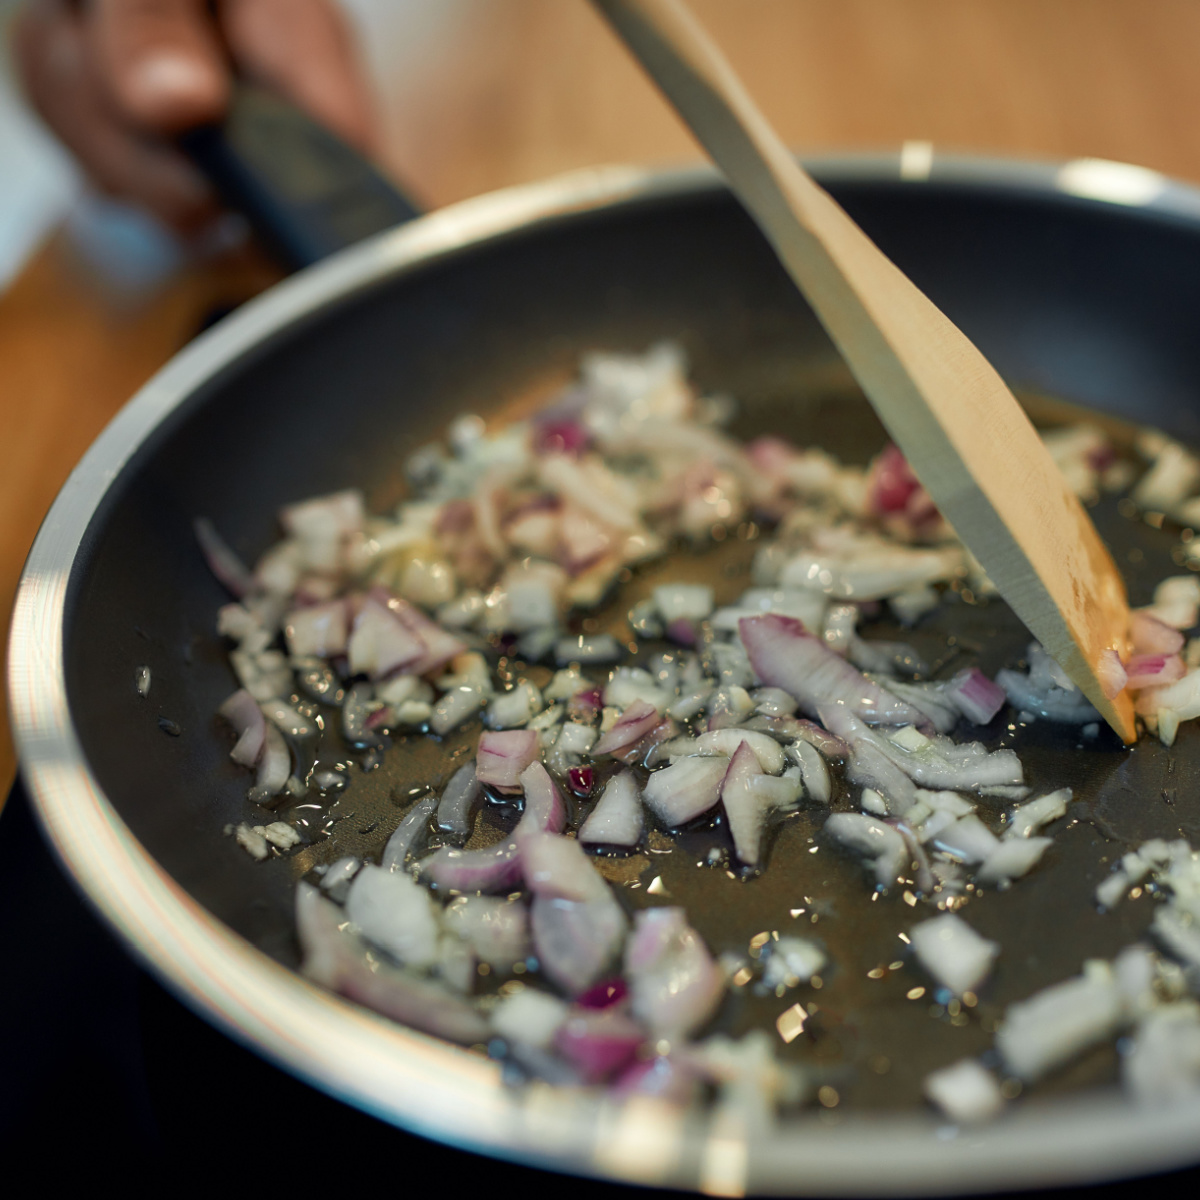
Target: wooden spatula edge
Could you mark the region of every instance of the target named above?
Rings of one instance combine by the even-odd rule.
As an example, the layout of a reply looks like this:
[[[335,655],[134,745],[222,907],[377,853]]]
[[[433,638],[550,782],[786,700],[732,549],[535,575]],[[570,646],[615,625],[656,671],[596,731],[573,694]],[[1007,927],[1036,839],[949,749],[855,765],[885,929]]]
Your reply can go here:
[[[802,169],[771,128],[715,46],[679,0],[594,0],[725,174],[813,308],[887,428],[939,508],[983,566],[1013,610],[1126,743],[1137,736],[1132,703],[1123,691],[1115,700],[1105,697],[1096,673],[1102,651],[1113,649],[1126,656],[1129,617],[1123,581],[1085,510],[1069,488],[1019,404],[983,355],[882,253],[823,189]]]

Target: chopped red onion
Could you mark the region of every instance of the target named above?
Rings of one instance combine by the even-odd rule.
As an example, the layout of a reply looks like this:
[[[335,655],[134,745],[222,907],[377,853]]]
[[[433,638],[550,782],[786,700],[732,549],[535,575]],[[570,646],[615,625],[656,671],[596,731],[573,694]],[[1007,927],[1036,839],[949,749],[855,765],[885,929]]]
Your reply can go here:
[[[523,729],[505,731],[485,732],[480,735],[477,752],[475,771],[479,783],[495,787],[505,791],[519,790],[522,772],[537,758],[540,749],[537,732],[530,730]]]
[[[254,802],[265,803],[284,789],[291,774],[291,753],[282,735],[276,727],[268,723],[265,728],[263,749],[259,760],[255,784],[249,791],[248,796]]]
[[[622,771],[609,780],[596,806],[587,818],[579,832],[579,841],[583,843],[619,846],[634,846],[640,842],[644,825],[642,805],[636,778],[631,771]]]
[[[1186,672],[1182,658],[1177,654],[1139,654],[1132,657],[1127,666],[1128,678],[1127,685],[1130,690],[1138,690],[1142,688],[1162,686],[1173,683],[1182,678]]]
[[[372,687],[367,683],[359,682],[347,689],[342,708],[342,720],[343,734],[348,742],[357,745],[380,745],[378,736],[368,730],[366,726],[367,719],[376,708],[376,704],[372,697]]]
[[[591,447],[591,434],[577,419],[558,416],[548,416],[534,421],[534,452],[540,455],[560,454],[578,458]]]
[[[346,914],[366,939],[386,952],[398,962],[418,968],[431,966],[437,960],[439,932],[437,918],[429,893],[406,874],[366,863],[354,878],[346,898]]]
[[[1162,1110],[1178,1105],[1193,1104],[1200,1093],[1200,1014],[1193,1002],[1162,1005],[1141,1017],[1132,1044],[1121,1060],[1122,1083],[1125,1090],[1140,1107]]]
[[[527,906],[509,899],[491,896],[465,895],[454,898],[443,911],[443,922],[446,928],[466,942],[479,960],[498,970],[507,970],[527,957],[530,950]]]
[[[872,746],[918,785],[931,789],[974,790],[989,786],[1017,785],[1023,782],[1023,773],[1020,761],[1013,750],[1005,749],[989,752],[978,742],[957,744],[942,736],[928,737],[909,727],[886,734],[870,729],[845,706],[830,706],[821,710],[821,718],[829,728],[852,743],[858,754],[866,744]]]
[[[832,797],[832,781],[825,760],[812,744],[806,741],[798,740],[786,749],[785,753],[799,768],[805,795],[819,803],[828,804]]]
[[[669,629],[673,622],[684,621],[690,623],[704,621],[713,611],[713,590],[710,586],[701,584],[672,583],[655,587],[653,594],[653,600],[663,621]]]
[[[665,825],[672,827],[681,826],[710,810],[717,803],[728,762],[724,756],[710,757],[689,756],[678,759],[668,767],[651,773],[643,791],[644,802]]]
[[[874,515],[881,515],[905,512],[912,495],[921,488],[920,482],[912,471],[904,455],[895,444],[889,443],[885,448],[872,462],[868,472],[868,497],[869,511]]]
[[[635,699],[612,728],[607,731],[593,747],[592,754],[597,757],[607,754],[616,754],[633,746],[661,722],[660,710],[643,699]]]
[[[438,808],[438,798],[434,795],[429,795],[416,802],[401,820],[386,844],[381,857],[381,866],[388,871],[402,870],[410,854],[414,852],[427,833],[430,819]]]
[[[851,747],[843,738],[829,732],[811,721],[798,720],[795,727],[795,737],[804,741],[813,746],[827,759],[843,760],[849,756]]]
[[[451,778],[444,791],[437,809],[437,822],[438,828],[464,841],[470,834],[472,829],[472,812],[482,793],[473,760],[459,768]]]
[[[353,629],[348,642],[349,667],[352,673],[364,672],[378,678],[400,671],[417,674],[415,668],[427,654],[427,646],[419,636],[398,620],[388,607],[373,596],[368,596],[363,602],[353,622]]]
[[[740,746],[746,745],[751,750],[763,771],[769,774],[777,774],[783,770],[785,763],[784,751],[776,741],[765,734],[737,728],[723,728],[703,733],[694,740],[695,751],[700,754],[722,754],[732,757]]]
[[[421,875],[440,888],[461,892],[495,892],[506,891],[519,884],[522,877],[520,854],[517,844],[510,840],[485,848],[471,851],[445,846],[423,860],[421,864]]]
[[[519,841],[527,835],[543,833],[561,833],[566,823],[566,808],[557,787],[541,762],[533,761],[522,774],[520,781],[525,794],[524,813],[514,832],[514,838]]]
[[[550,833],[528,834],[521,842],[522,868],[527,886],[534,895],[552,897],[575,901],[601,901],[611,896],[608,884],[596,870],[577,840]]]
[[[603,1009],[623,1003],[628,995],[628,986],[622,978],[616,977],[596,984],[585,992],[576,997],[576,1004],[582,1008]]]
[[[236,597],[241,598],[256,590],[255,580],[252,573],[218,533],[210,519],[200,517],[193,522],[194,531],[208,565],[216,578]]]
[[[583,798],[590,796],[594,786],[594,769],[590,767],[573,766],[567,769],[568,779],[571,791],[577,796]]]
[[[239,689],[226,700],[217,711],[232,725],[239,738],[229,755],[235,763],[247,767],[252,767],[257,763],[263,751],[267,732],[265,716],[258,703],[245,689]]]
[[[1136,610],[1131,612],[1129,630],[1134,652],[1138,654],[1175,654],[1183,650],[1184,635],[1149,612]]]
[[[580,902],[546,894],[535,896],[531,911],[531,924],[534,946],[542,971],[555,983],[573,995],[587,991],[602,977],[619,950],[625,936],[627,922],[623,911],[606,886],[603,898]]]
[[[966,863],[982,863],[988,861],[1000,848],[1000,842],[975,814],[970,814],[958,818],[939,832],[934,839],[937,848]]]
[[[781,687],[795,697],[806,714],[816,715],[818,707],[828,704],[844,704],[867,723],[929,725],[924,715],[868,680],[843,659],[826,648],[821,640],[808,633],[798,620],[773,614],[740,619],[739,632],[755,672],[764,684]]]
[[[959,996],[968,991],[976,991],[990,972],[992,963],[1001,948],[997,944],[983,938],[955,913],[946,913],[914,925],[908,933],[916,958],[935,980]]]
[[[584,1080],[590,1083],[602,1082],[628,1065],[645,1039],[645,1031],[628,1016],[612,1008],[601,1010],[576,1009],[555,1034],[554,1044],[559,1053],[579,1069]]]
[[[692,1035],[712,1016],[719,1004],[725,988],[724,978],[699,935],[688,923],[683,908],[671,907],[641,910],[634,918],[634,929],[625,948],[625,977],[629,985],[631,1010],[656,1038],[680,1038]]]
[[[738,745],[731,759],[722,784],[721,795],[737,858],[745,865],[755,867],[759,865],[763,827],[767,809],[765,799],[751,787],[753,780],[763,774],[762,766],[748,742],[744,741]]]
[[[341,600],[331,600],[327,602],[291,611],[284,617],[284,631],[289,653],[294,657],[314,656],[326,659],[346,652],[348,636],[346,606]]]
[[[568,719],[590,724],[594,722],[603,705],[602,691],[598,688],[591,687],[579,691],[570,698],[567,708],[567,715]]]
[[[368,963],[360,938],[346,928],[342,910],[321,896],[317,889],[301,881],[296,889],[296,920],[303,961],[302,971],[309,979],[387,1017],[436,1036],[467,1045],[486,1040],[489,1026],[468,1001],[432,982],[397,969],[384,962]]]
[[[311,738],[317,731],[317,726],[290,705],[277,698],[263,702],[261,706],[265,716],[282,732],[292,738]]]
[[[1004,705],[1006,698],[1004,690],[989,679],[976,668],[968,668],[956,674],[945,687],[945,695],[966,719],[977,725],[986,725],[992,720]]]
[[[483,691],[476,687],[464,685],[453,687],[442,695],[434,706],[430,720],[430,730],[439,735],[443,735],[456,727],[476,713],[486,703],[486,697]]]
[[[412,604],[398,597],[386,596],[386,608],[410,634],[423,644],[424,652],[417,660],[403,668],[411,674],[426,675],[441,668],[467,649],[465,642],[455,635],[443,629]],[[388,673],[380,669],[379,674]]]

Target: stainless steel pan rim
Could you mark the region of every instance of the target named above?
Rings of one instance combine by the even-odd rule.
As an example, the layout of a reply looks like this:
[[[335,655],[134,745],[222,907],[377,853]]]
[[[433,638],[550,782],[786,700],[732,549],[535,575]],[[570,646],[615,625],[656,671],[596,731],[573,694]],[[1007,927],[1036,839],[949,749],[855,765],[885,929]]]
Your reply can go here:
[[[579,212],[722,187],[713,170],[663,171],[611,166],[468,200],[368,241],[283,282],[189,345],[121,410],[72,473],[39,532],[19,586],[9,644],[8,687],[21,768],[44,829],[78,886],[146,963],[195,1009],[240,1041],[332,1094],[403,1127],[445,1142],[523,1162],[616,1179],[697,1188],[712,1194],[930,1194],[1082,1182],[1166,1169],[1194,1161],[1200,1144],[1200,1103],[1152,1113],[1131,1109],[1113,1095],[1027,1105],[1002,1122],[979,1130],[956,1129],[929,1118],[846,1117],[823,1112],[771,1130],[745,1130],[673,1112],[648,1100],[619,1107],[537,1086],[518,1093],[503,1087],[495,1063],[384,1021],[305,982],[218,922],[159,867],[122,821],[89,770],[68,709],[63,648],[67,582],[81,543],[110,486],[137,448],[201,385],[270,335],[353,292],[470,247]],[[936,155],[926,143],[910,143],[897,153],[809,160],[818,177],[929,182],[1029,194],[1065,193],[1101,204],[1131,205],[1190,222],[1200,222],[1200,192],[1139,168],[1093,160],[1035,164]]]

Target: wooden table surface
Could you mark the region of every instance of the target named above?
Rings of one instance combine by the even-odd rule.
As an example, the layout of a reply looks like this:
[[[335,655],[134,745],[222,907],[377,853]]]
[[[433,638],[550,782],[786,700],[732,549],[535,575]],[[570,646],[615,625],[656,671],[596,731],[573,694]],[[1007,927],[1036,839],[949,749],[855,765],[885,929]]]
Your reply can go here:
[[[801,149],[893,147],[905,140],[929,140],[942,148],[1021,156],[1100,157],[1136,163],[1200,182],[1200,5],[1194,0],[691,0],[695,11],[723,46],[787,141]],[[400,65],[378,84],[387,133],[386,166],[431,208],[488,190],[596,163],[685,161],[700,157],[695,145],[583,0],[425,0],[409,4],[413,24],[391,20],[399,45],[376,58]],[[20,568],[42,516],[74,463],[127,397],[183,344],[212,307],[247,297],[271,282],[272,271],[247,253],[188,266],[134,306],[120,301],[81,269],[62,236],[51,237],[0,299],[0,604],[6,623]],[[5,721],[0,738],[0,783],[6,791],[16,767]]]

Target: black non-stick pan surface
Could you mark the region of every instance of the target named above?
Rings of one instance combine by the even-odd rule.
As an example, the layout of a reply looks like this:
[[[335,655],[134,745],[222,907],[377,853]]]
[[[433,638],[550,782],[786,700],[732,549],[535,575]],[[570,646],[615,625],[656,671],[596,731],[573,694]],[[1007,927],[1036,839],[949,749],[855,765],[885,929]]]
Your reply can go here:
[[[289,857],[254,865],[222,830],[257,815],[214,711],[235,685],[212,625],[225,596],[195,548],[191,521],[203,514],[251,561],[277,536],[274,514],[282,503],[347,486],[364,486],[374,508],[389,507],[402,492],[402,461],[463,411],[491,415],[545,392],[593,348],[636,351],[665,338],[684,345],[700,388],[737,398],[736,433],[774,432],[864,463],[885,440],[813,317],[746,216],[714,180],[694,175],[648,182],[626,177],[563,184],[562,202],[490,236],[441,237],[435,253],[400,253],[387,237],[294,282],[281,319],[266,304],[239,314],[240,349],[218,328],[211,371],[198,342],[186,366],[148,387],[128,438],[112,429],[48,521],[18,605],[10,684],[26,775],[61,854],[139,951],[186,993],[196,991],[178,971],[189,947],[106,906],[104,874],[71,839],[70,806],[111,803],[118,844],[127,830],[164,874],[145,883],[212,917],[286,968],[297,964],[290,906],[295,879],[318,863],[380,847],[419,788],[445,780],[445,747],[401,738],[378,771],[359,776],[329,811],[329,835]],[[839,965],[826,984],[815,1035],[787,1048],[865,1109],[908,1116],[920,1111],[919,1082],[926,1070],[984,1050],[1003,1007],[1134,941],[1150,922],[1149,899],[1101,916],[1090,897],[1114,857],[1149,835],[1200,837],[1200,737],[1187,725],[1170,751],[1147,739],[1130,752],[1106,732],[1089,744],[1048,725],[1009,728],[1010,712],[988,729],[988,745],[1015,745],[1035,786],[1073,786],[1078,800],[1041,869],[1009,891],[973,901],[971,923],[1006,949],[968,1025],[900,999],[916,978],[913,966],[868,983],[866,970],[898,957],[899,899],[873,904],[861,864],[819,842],[820,813],[802,813],[778,831],[765,877],[747,882],[695,865],[724,832],[696,833],[681,851],[624,868],[659,875],[717,951],[741,947],[760,928],[819,935]],[[894,159],[817,164],[817,175],[877,242],[966,331],[1018,391],[1055,396],[1200,442],[1200,199],[1168,184],[1136,206],[1078,194],[1068,172],[944,161],[922,182],[901,179]],[[1098,1159],[995,1168],[974,1186],[961,1169],[935,1177],[917,1163],[871,1183],[859,1162],[844,1177],[791,1178],[772,1157],[756,1185],[772,1191],[914,1191],[1091,1179],[1181,1164],[1189,1155],[1178,1138],[1168,1147]],[[953,668],[974,661],[990,674],[1020,657],[1027,637],[1002,604],[954,604],[913,638],[928,657]],[[1107,501],[1094,512],[1139,605],[1174,565],[1178,533],[1124,517]],[[1108,1049],[1087,1056],[1042,1091],[1111,1086],[1117,1057]],[[717,560],[691,564],[737,595],[751,547],[724,546]],[[722,1019],[729,1032],[772,1020],[779,1003],[747,1000]],[[340,1081],[324,1085],[404,1124],[406,1115]],[[260,1027],[239,1027],[240,1036],[307,1072]],[[788,914],[806,895],[822,921],[801,931]],[[237,1027],[214,988],[192,1000]],[[148,701],[132,687],[135,667],[153,671]],[[55,542],[79,544],[57,564]],[[61,669],[62,691],[39,689]]]

